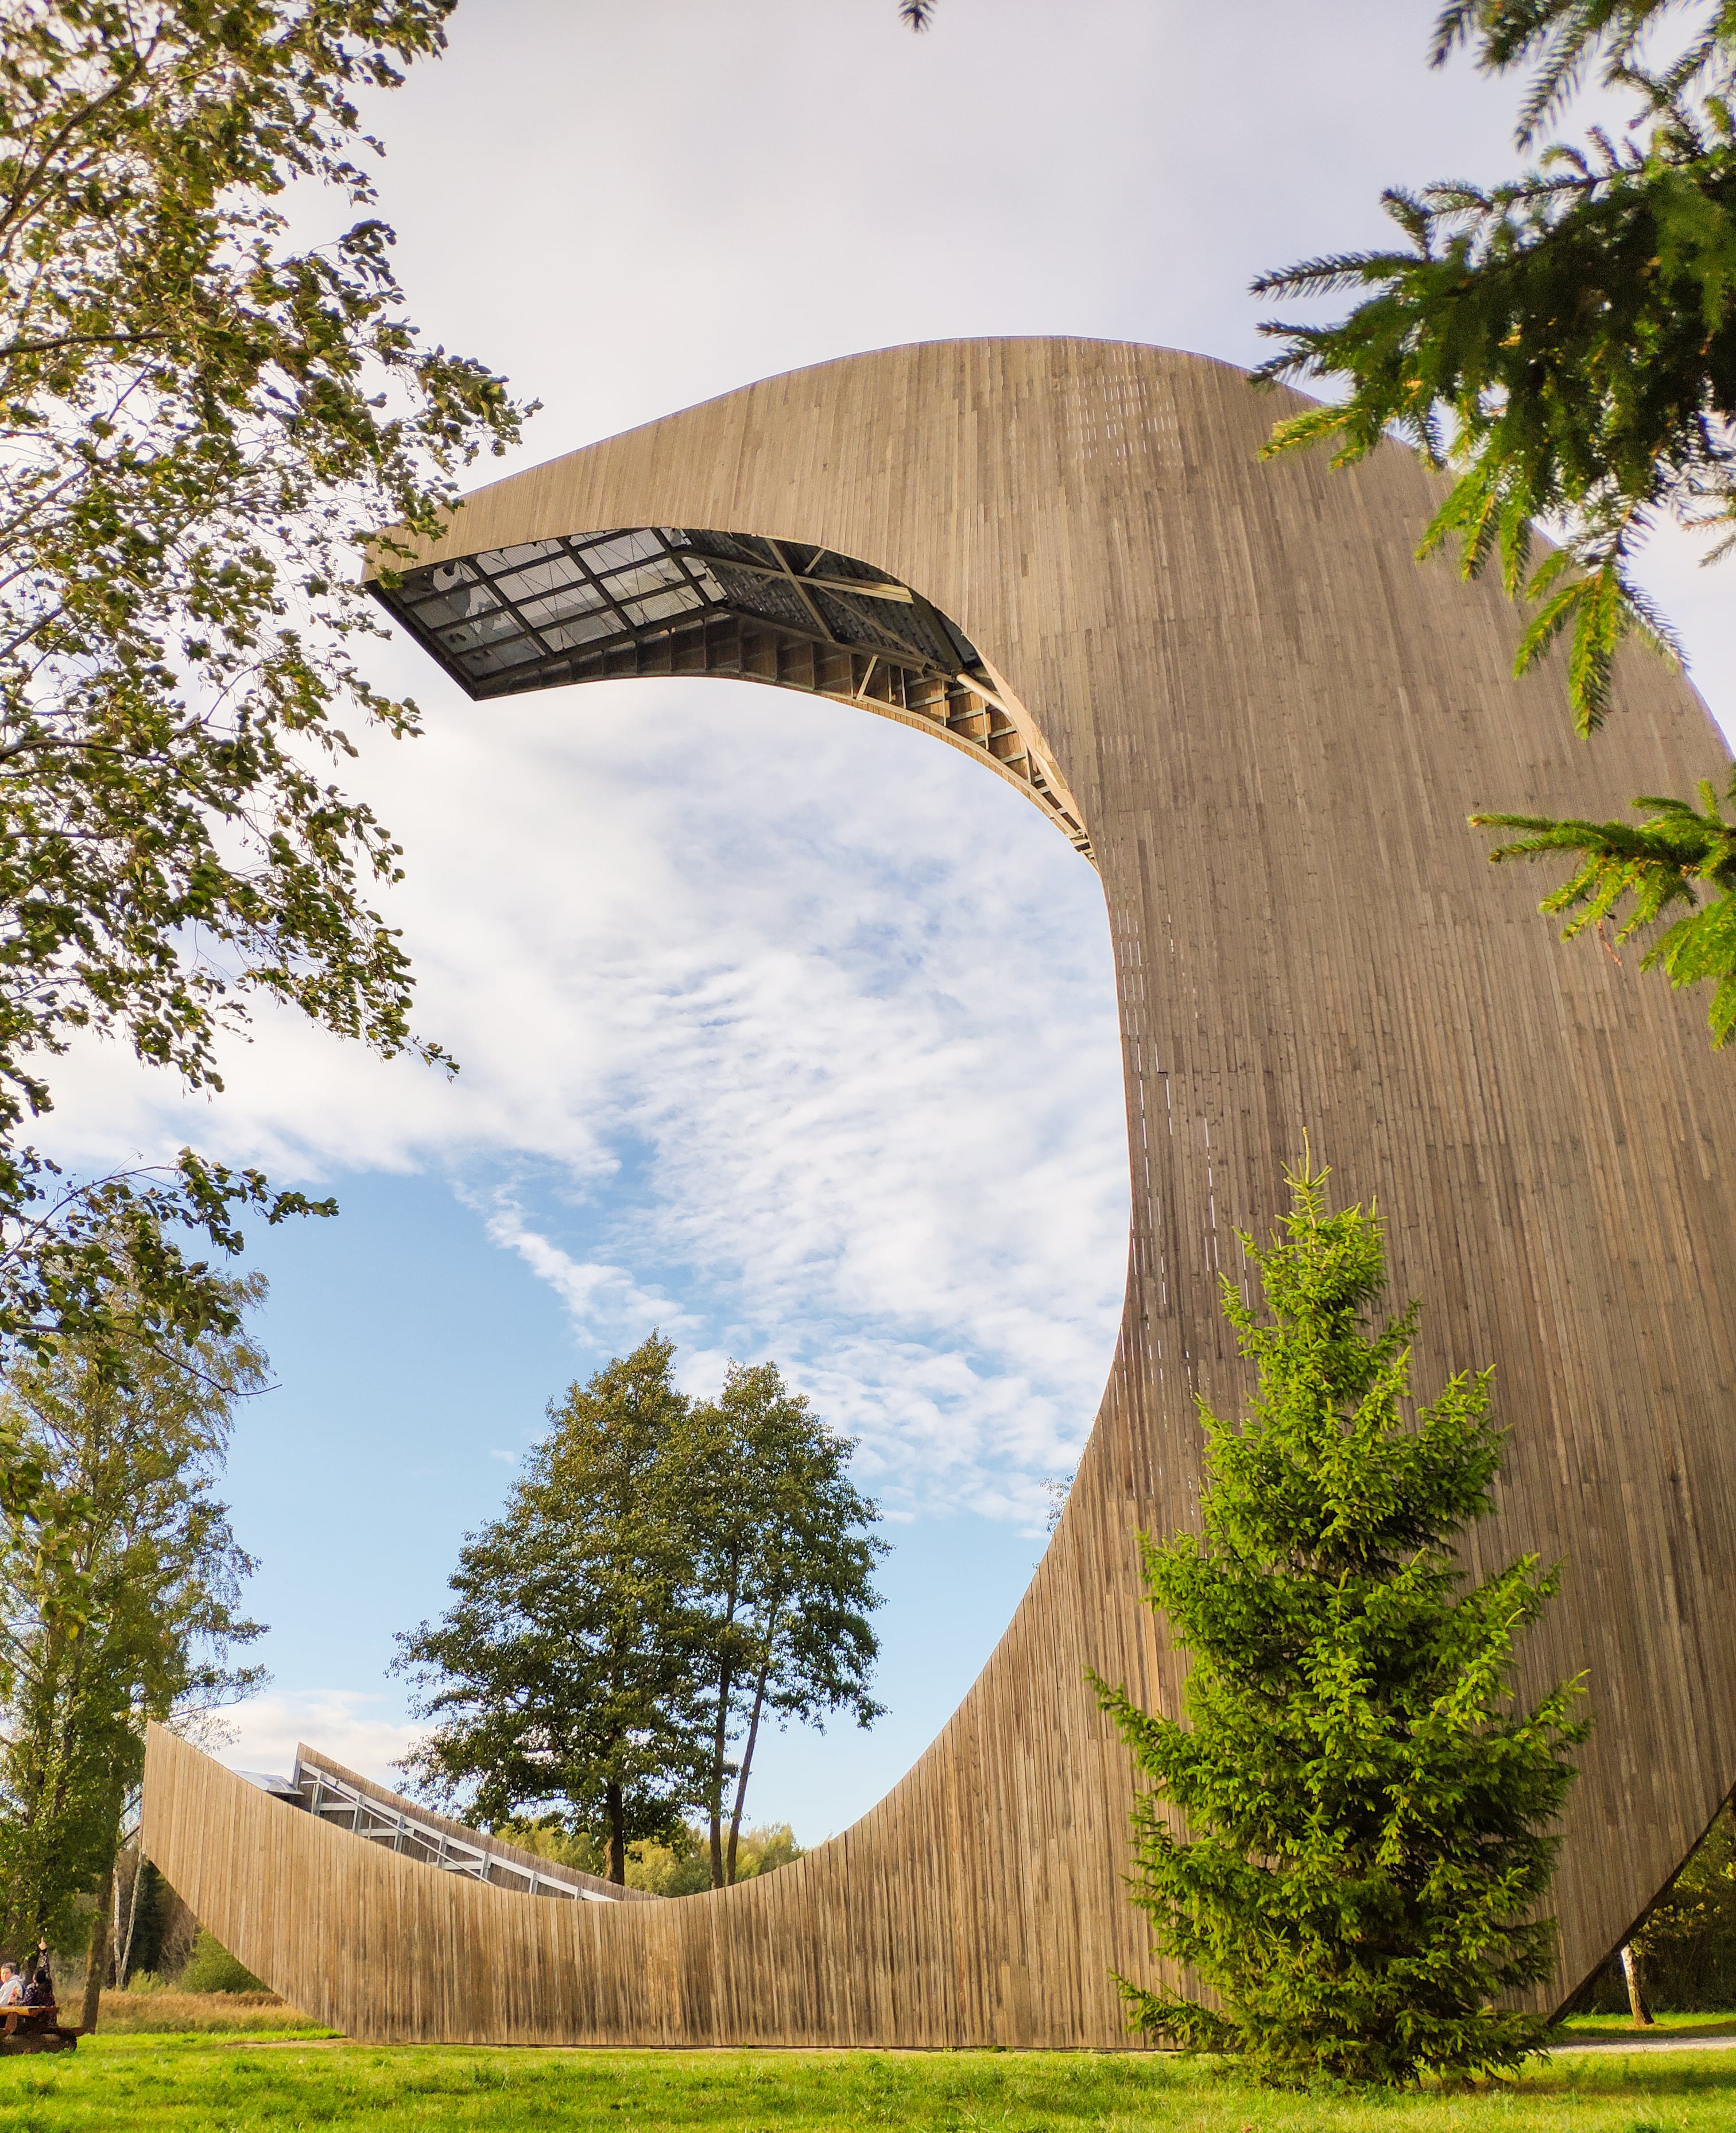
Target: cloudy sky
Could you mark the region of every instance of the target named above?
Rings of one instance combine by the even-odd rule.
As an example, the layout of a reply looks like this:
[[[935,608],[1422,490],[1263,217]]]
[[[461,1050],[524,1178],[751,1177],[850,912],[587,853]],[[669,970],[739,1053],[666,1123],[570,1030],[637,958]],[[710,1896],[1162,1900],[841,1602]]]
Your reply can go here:
[[[365,749],[354,777],[407,845],[411,878],[392,906],[420,970],[420,1022],[463,1062],[459,1080],[372,1062],[269,1018],[230,1064],[228,1095],[192,1105],[108,1052],[75,1061],[60,1113],[63,1148],[92,1159],[195,1143],[338,1195],[343,1219],[258,1240],[273,1291],[261,1327],[280,1384],[242,1417],[230,1483],[275,1682],[241,1717],[232,1761],[286,1768],[298,1734],[385,1778],[408,1738],[392,1637],[438,1608],[461,1534],[494,1512],[550,1398],[658,1324],[679,1343],[682,1382],[709,1390],[729,1356],[774,1357],[861,1446],[858,1468],[888,1516],[881,1724],[874,1731],[774,1740],[750,1811],[817,1839],[866,1808],[923,1747],[992,1647],[1041,1547],[1042,1478],[1068,1470],[1093,1412],[1113,1346],[1125,1254],[1126,1168],[1108,947],[1096,877],[1027,802],[954,752],[849,710],[729,682],[613,684],[476,707],[401,643],[379,650],[377,678],[418,695],[427,738]],[[388,146],[381,190],[415,315],[430,337],[484,358],[542,403],[520,462],[535,462],[766,374],[917,339],[1051,333],[1136,339],[1250,362],[1261,352],[1248,280],[1262,267],[1380,238],[1382,185],[1507,169],[1512,89],[1422,64],[1436,0],[1247,1],[1208,11],[1174,0],[947,0],[929,36],[904,31],[891,0],[675,0],[625,9],[585,0],[463,0],[448,56],[367,113]],[[1685,628],[1714,709],[1736,705],[1736,650],[1707,584],[1672,550],[1652,574]]]

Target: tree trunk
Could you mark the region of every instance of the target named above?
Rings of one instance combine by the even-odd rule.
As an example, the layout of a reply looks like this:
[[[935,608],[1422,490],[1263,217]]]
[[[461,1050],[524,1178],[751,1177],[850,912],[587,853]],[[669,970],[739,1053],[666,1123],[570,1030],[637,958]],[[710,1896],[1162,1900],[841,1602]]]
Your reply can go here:
[[[727,1885],[733,1886],[735,1881],[738,1842],[742,1820],[745,1797],[769,1670],[769,1662],[762,1667],[757,1680],[750,1721],[740,1770],[730,1829],[726,1863]]]
[[[605,1813],[608,1826],[609,1879],[618,1885],[625,1885],[625,1851],[624,1803],[621,1788],[618,1782],[610,1781],[605,1789]]]
[[[99,1894],[89,1943],[80,2028],[83,2035],[95,2034],[99,2022],[101,1991],[105,1980],[110,1954],[111,1921],[115,1883],[115,1861],[113,1854]]]
[[[115,1982],[118,1989],[124,1989],[130,1969],[132,1952],[137,1916],[140,1894],[146,1863],[141,1847],[137,1851],[131,1882],[126,1929],[117,1958]]]
[[[722,1800],[727,1771],[728,1729],[735,1673],[733,1641],[736,1616],[740,1601],[740,1564],[732,1558],[726,1589],[726,1604],[717,1646],[721,1655],[716,1712],[713,1731],[708,1810],[711,1880],[713,1889],[725,1885],[725,1867],[721,1840]]]
[[[1654,2018],[1644,1997],[1641,1960],[1631,1945],[1624,1945],[1621,1951],[1621,1961],[1633,2022],[1636,2027],[1654,2026]]]
[[[727,1727],[732,1675],[726,1668],[721,1678],[712,1745],[712,1765],[710,1779],[708,1806],[710,1861],[711,1885],[714,1889],[725,1885],[725,1864],[721,1839],[722,1796],[726,1771]]]

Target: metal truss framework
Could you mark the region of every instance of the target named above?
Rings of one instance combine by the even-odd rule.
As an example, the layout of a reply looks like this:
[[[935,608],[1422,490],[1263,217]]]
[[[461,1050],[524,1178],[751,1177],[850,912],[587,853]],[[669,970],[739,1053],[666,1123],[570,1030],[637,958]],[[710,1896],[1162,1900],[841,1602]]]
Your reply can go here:
[[[976,755],[1030,794],[1087,858],[1092,854],[1079,811],[1028,713],[959,630],[911,589],[850,558],[798,542],[668,527],[645,527],[521,543],[370,582],[376,596],[470,696],[480,701],[591,680],[705,674],[811,691],[930,730]]]
[[[305,1745],[298,1746],[295,1766],[289,1778],[248,1770],[236,1773],[270,1798],[309,1814],[316,1822],[383,1848],[394,1856],[523,1895],[605,1903],[642,1899],[641,1892],[629,1890],[450,1819],[367,1779]]]

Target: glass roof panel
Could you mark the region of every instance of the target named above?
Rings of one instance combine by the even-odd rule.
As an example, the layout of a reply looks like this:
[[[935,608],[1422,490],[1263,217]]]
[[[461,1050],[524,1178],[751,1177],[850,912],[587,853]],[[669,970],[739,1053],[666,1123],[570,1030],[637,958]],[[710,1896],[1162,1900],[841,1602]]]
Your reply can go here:
[[[488,643],[522,632],[522,624],[509,610],[497,609],[492,612],[441,632],[441,642],[448,650],[459,651]]]
[[[410,611],[424,628],[433,628],[493,611],[499,604],[485,587],[461,585],[446,595],[413,604]]]
[[[664,619],[676,614],[696,611],[705,604],[697,589],[690,587],[685,590],[671,589],[628,604],[624,611],[634,624],[641,625]]]
[[[552,651],[572,648],[612,635],[624,635],[621,623],[613,611],[605,609],[567,622],[540,628],[538,632]]]
[[[477,678],[540,657],[540,648],[533,639],[522,637],[509,642],[463,655],[460,662],[467,672]]]
[[[583,581],[583,572],[573,558],[564,551],[494,580],[500,591],[509,599],[518,600],[534,595],[552,591],[562,586]]]
[[[555,624],[602,609],[605,606],[602,595],[594,585],[581,583],[565,587],[544,597],[522,601],[519,610],[528,623],[540,629],[545,623]]]
[[[508,672],[547,660],[551,686],[571,677],[567,661],[576,652],[613,638],[651,638],[702,613],[725,613],[752,627],[878,655],[912,672],[952,676],[976,657],[959,632],[923,604],[846,591],[845,584],[889,585],[885,571],[812,545],[698,529],[616,528],[585,537],[523,543],[406,572],[398,588],[374,587],[383,603],[432,649],[447,659],[475,694],[497,694]]]
[[[604,581],[611,597],[623,600],[668,585],[686,585],[691,582],[688,575],[673,558],[662,556],[653,561],[611,573]]]
[[[662,543],[655,534],[648,529],[609,534],[593,542],[575,543],[588,567],[600,573],[623,565],[644,561],[662,553]]]
[[[487,575],[492,576],[504,571],[510,571],[540,559],[564,552],[565,544],[554,539],[520,544],[499,551],[484,551],[475,558],[476,566]]]
[[[696,563],[690,571],[691,581],[697,585],[711,602],[720,604],[724,603],[726,596],[721,583],[709,568]]]

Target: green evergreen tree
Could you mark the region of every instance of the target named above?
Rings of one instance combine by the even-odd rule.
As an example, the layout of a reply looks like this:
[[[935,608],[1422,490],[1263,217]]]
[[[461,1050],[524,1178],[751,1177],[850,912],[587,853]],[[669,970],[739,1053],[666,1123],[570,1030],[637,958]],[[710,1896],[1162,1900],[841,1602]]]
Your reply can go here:
[[[1488,1416],[1489,1373],[1454,1375],[1430,1406],[1410,1403],[1408,1360],[1417,1307],[1370,1334],[1363,1322],[1386,1281],[1382,1225],[1359,1208],[1329,1212],[1324,1177],[1303,1166],[1281,1234],[1266,1250],[1242,1236],[1271,1313],[1264,1323],[1227,1280],[1223,1307],[1260,1379],[1250,1418],[1227,1423],[1201,1405],[1209,1449],[1203,1533],[1144,1543],[1149,1595],[1192,1662],[1182,1722],[1147,1712],[1093,1676],[1147,1785],[1136,1809],[1136,1902],[1150,1914],[1155,1948],[1208,1987],[1218,2004],[1122,1983],[1136,2026],[1195,2047],[1238,2053],[1267,2080],[1374,2082],[1515,2064],[1550,2034],[1546,2020],[1496,2004],[1550,1973],[1555,1922],[1538,1914],[1554,1870],[1555,1822],[1574,1774],[1568,1752],[1589,1730],[1570,1716],[1580,1685],[1563,1683],[1526,1710],[1512,1695],[1516,1642],[1556,1591],[1557,1575],[1526,1557],[1469,1589],[1452,1543],[1489,1508],[1502,1437]]]

